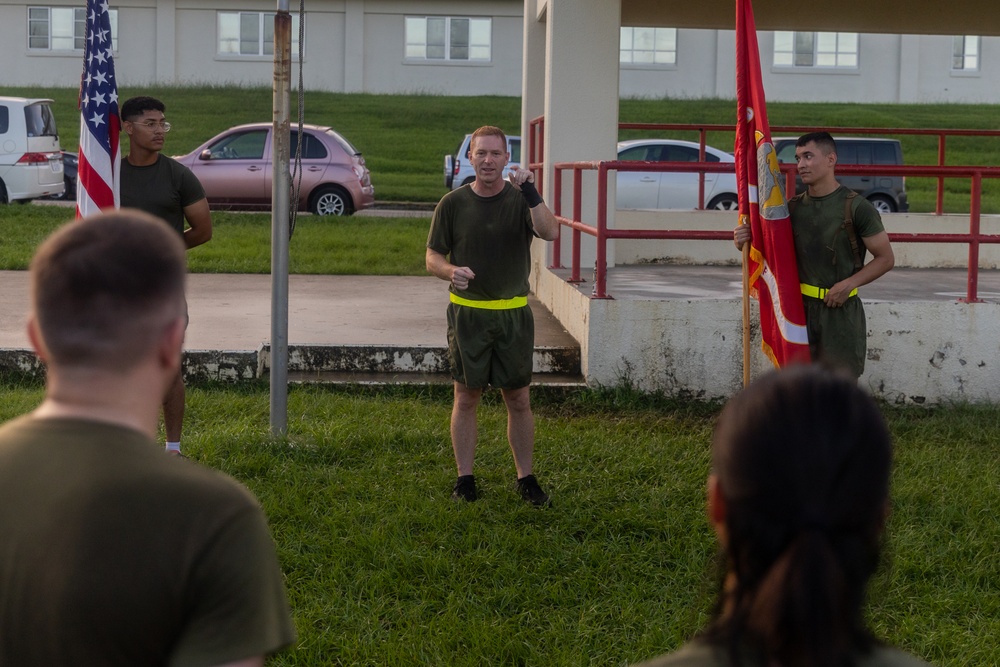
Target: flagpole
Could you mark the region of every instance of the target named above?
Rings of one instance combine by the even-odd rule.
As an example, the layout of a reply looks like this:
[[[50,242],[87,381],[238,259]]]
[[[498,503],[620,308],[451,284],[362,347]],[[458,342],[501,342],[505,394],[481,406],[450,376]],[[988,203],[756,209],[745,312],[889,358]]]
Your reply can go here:
[[[288,339],[290,176],[289,165],[290,157],[289,109],[290,105],[291,19],[288,0],[278,0],[277,12],[274,16],[274,53],[272,159],[273,170],[272,191],[272,283],[270,361],[270,426],[273,437],[287,434],[288,392]]]
[[[743,378],[744,388],[750,384],[750,331],[751,327],[750,322],[749,269],[749,262],[750,242],[744,244],[742,251],[742,303],[743,339]]]

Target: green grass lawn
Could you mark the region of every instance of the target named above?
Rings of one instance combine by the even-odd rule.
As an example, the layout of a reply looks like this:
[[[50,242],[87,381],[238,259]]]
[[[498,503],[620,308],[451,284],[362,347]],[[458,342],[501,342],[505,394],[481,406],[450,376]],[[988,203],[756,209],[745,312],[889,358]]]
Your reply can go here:
[[[674,648],[704,625],[711,612],[716,580],[715,543],[704,514],[704,488],[715,405],[675,401],[618,390],[534,393],[538,426],[537,472],[555,502],[550,510],[527,507],[513,492],[513,464],[504,437],[504,409],[492,393],[481,408],[481,438],[476,467],[483,498],[474,504],[458,505],[448,499],[454,473],[447,429],[451,403],[447,389],[292,388],[289,399],[289,438],[276,441],[269,437],[265,386],[197,386],[189,391],[185,449],[199,462],[234,474],[259,497],[271,521],[300,636],[296,647],[271,661],[275,665],[625,665]],[[884,408],[897,446],[885,563],[872,586],[868,614],[878,635],[943,667],[1000,664],[1000,599],[997,595],[1000,486],[1000,408],[959,406],[948,408]],[[41,397],[38,387],[1,383],[0,421],[31,408]]]
[[[428,275],[424,263],[425,244],[431,218],[379,217],[357,217],[337,218],[299,215],[289,246],[289,271],[296,274],[355,275]],[[188,252],[189,271],[197,273],[270,273],[271,251],[271,217],[266,213],[213,212],[213,240]],[[73,217],[73,209],[40,204],[0,206],[0,270],[22,270],[27,268],[36,247],[52,231]]]
[[[496,124],[514,135],[520,131],[520,98],[516,97],[347,94],[305,91],[305,122],[333,125],[365,155],[378,200],[435,202],[446,192],[443,182],[443,156],[455,150],[465,134],[484,124]],[[271,120],[272,112],[271,88],[223,87],[159,87],[151,88],[124,88],[119,91],[122,100],[137,94],[151,94],[164,100],[173,126],[164,151],[168,154],[185,154],[224,129],[240,123]],[[924,105],[789,103],[774,102],[768,105],[770,125],[1000,129],[1000,117],[990,105]],[[733,124],[735,115],[735,100],[624,99],[620,103],[620,122]],[[78,143],[79,119],[76,103],[77,88],[29,88],[0,87],[1,95],[42,96],[55,99],[54,109],[64,148],[75,149]],[[1000,150],[1000,138],[952,138],[947,141],[948,165],[994,165]],[[937,164],[936,138],[900,135],[906,165]],[[935,204],[935,179],[915,178],[906,181],[912,211],[932,211]],[[968,178],[947,181],[946,212],[968,211]],[[984,185],[983,213],[1000,213],[1000,184],[989,178]],[[733,150],[732,133],[711,134],[707,142],[724,150]],[[697,139],[696,133],[666,132],[654,136]],[[650,132],[622,131],[620,139],[651,136]]]

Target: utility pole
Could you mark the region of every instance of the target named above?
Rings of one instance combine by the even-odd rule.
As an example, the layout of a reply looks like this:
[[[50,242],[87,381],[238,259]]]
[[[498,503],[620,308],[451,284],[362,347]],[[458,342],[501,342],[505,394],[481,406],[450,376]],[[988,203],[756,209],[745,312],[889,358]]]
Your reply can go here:
[[[273,131],[272,136],[272,236],[271,274],[272,280],[270,359],[270,426],[272,435],[277,436],[287,433],[288,391],[288,311],[289,273],[290,125],[291,19],[288,0],[278,0],[274,23]]]

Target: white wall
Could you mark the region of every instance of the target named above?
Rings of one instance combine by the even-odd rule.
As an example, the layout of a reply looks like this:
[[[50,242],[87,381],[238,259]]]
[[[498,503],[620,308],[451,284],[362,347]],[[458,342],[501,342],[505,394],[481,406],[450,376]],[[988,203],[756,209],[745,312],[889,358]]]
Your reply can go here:
[[[523,25],[520,3],[503,2],[485,3],[422,3],[383,8],[368,0],[365,19],[364,77],[364,93],[418,93],[444,95],[492,95],[519,96],[521,88],[521,60]],[[489,64],[471,63],[407,63],[403,56],[404,17],[408,15],[493,16],[493,39],[492,60]],[[358,67],[359,63],[351,63],[350,67]]]
[[[305,79],[307,89],[341,92],[420,93],[451,95],[521,95],[524,0],[330,0],[307,3]],[[773,69],[773,32],[759,32],[764,84],[770,101],[900,102],[1000,102],[1000,37],[981,38],[981,71],[971,74],[951,72],[951,36],[861,35],[860,71],[841,73]],[[226,58],[217,55],[216,14],[218,10],[275,11],[276,3],[270,0],[120,0],[111,4],[119,11],[120,28],[116,62],[121,87],[193,83],[270,85],[273,69],[272,58]],[[682,29],[678,31],[677,66],[663,69],[627,66],[621,69],[619,91],[624,97],[734,98],[734,31]],[[403,20],[406,15],[493,16],[493,61],[488,64],[412,64],[403,60]],[[27,49],[27,1],[0,0],[0,85],[76,86],[82,67],[80,53],[41,54]],[[42,6],[80,6],[83,0],[49,0],[31,3]]]
[[[773,67],[773,32],[760,31],[758,35],[763,81],[768,101],[788,101],[901,103],[950,102],[977,103],[1000,103],[1000,37],[981,38],[980,71],[968,73],[951,71],[952,36],[860,34],[859,69],[854,71],[780,68]],[[662,69],[622,67],[619,92],[622,97],[735,98],[734,31],[678,30],[678,54],[676,67]]]
[[[452,95],[520,95],[522,51],[522,0],[485,0],[477,3],[460,0],[433,0],[417,3],[400,0],[338,0],[306,4],[304,80],[306,89],[379,93],[422,93]],[[119,38],[116,48],[115,64],[121,88],[154,84],[236,84],[270,87],[273,74],[272,56],[253,58],[217,55],[217,10],[276,11],[274,0],[163,0],[123,0],[111,3],[119,15]],[[417,64],[404,62],[404,17],[415,16],[493,16],[493,60],[486,64],[454,63]],[[27,50],[27,3],[0,0],[0,85],[77,86],[82,68],[81,52],[47,53]],[[31,4],[45,6],[79,6],[81,2],[50,0]]]
[[[626,380],[639,389],[700,398],[726,398],[742,387],[742,307],[739,299],[646,299],[592,300],[538,263],[533,268],[533,291],[581,345],[582,372],[590,386],[613,386]],[[953,401],[1000,402],[1000,339],[995,334],[995,325],[1000,317],[1000,304],[915,301],[869,303],[865,305],[868,328],[868,356],[861,384],[876,396],[895,403],[929,404]],[[751,301],[751,374],[754,378],[772,367],[760,350],[759,317],[756,302]]]
[[[714,30],[689,30],[678,30],[677,41],[677,61],[675,65],[661,68],[636,65],[625,65],[621,67],[619,94],[624,97],[651,98],[698,98],[735,97],[735,79],[727,75],[728,88],[723,92],[718,89],[717,72],[732,70],[736,55],[722,61],[719,45],[720,41],[734,41],[734,33],[730,31],[721,33]]]

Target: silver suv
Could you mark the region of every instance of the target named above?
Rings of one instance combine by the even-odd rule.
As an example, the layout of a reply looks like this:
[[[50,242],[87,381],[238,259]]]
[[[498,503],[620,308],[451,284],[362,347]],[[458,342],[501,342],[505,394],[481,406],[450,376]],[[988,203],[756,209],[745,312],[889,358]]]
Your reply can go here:
[[[469,160],[469,154],[471,134],[467,134],[454,154],[444,156],[444,184],[450,191],[475,181],[475,172]],[[521,146],[521,137],[507,135],[507,149],[510,154],[510,164],[520,164]]]
[[[905,177],[882,175],[838,175],[837,180],[844,186],[867,198],[880,213],[905,212],[909,209],[905,187]],[[836,137],[838,164],[865,165],[903,165],[902,151],[899,141],[893,139],[858,137]],[[795,164],[795,148],[796,138],[775,138],[773,141],[779,162]],[[796,194],[806,189],[800,179],[796,176]]]

